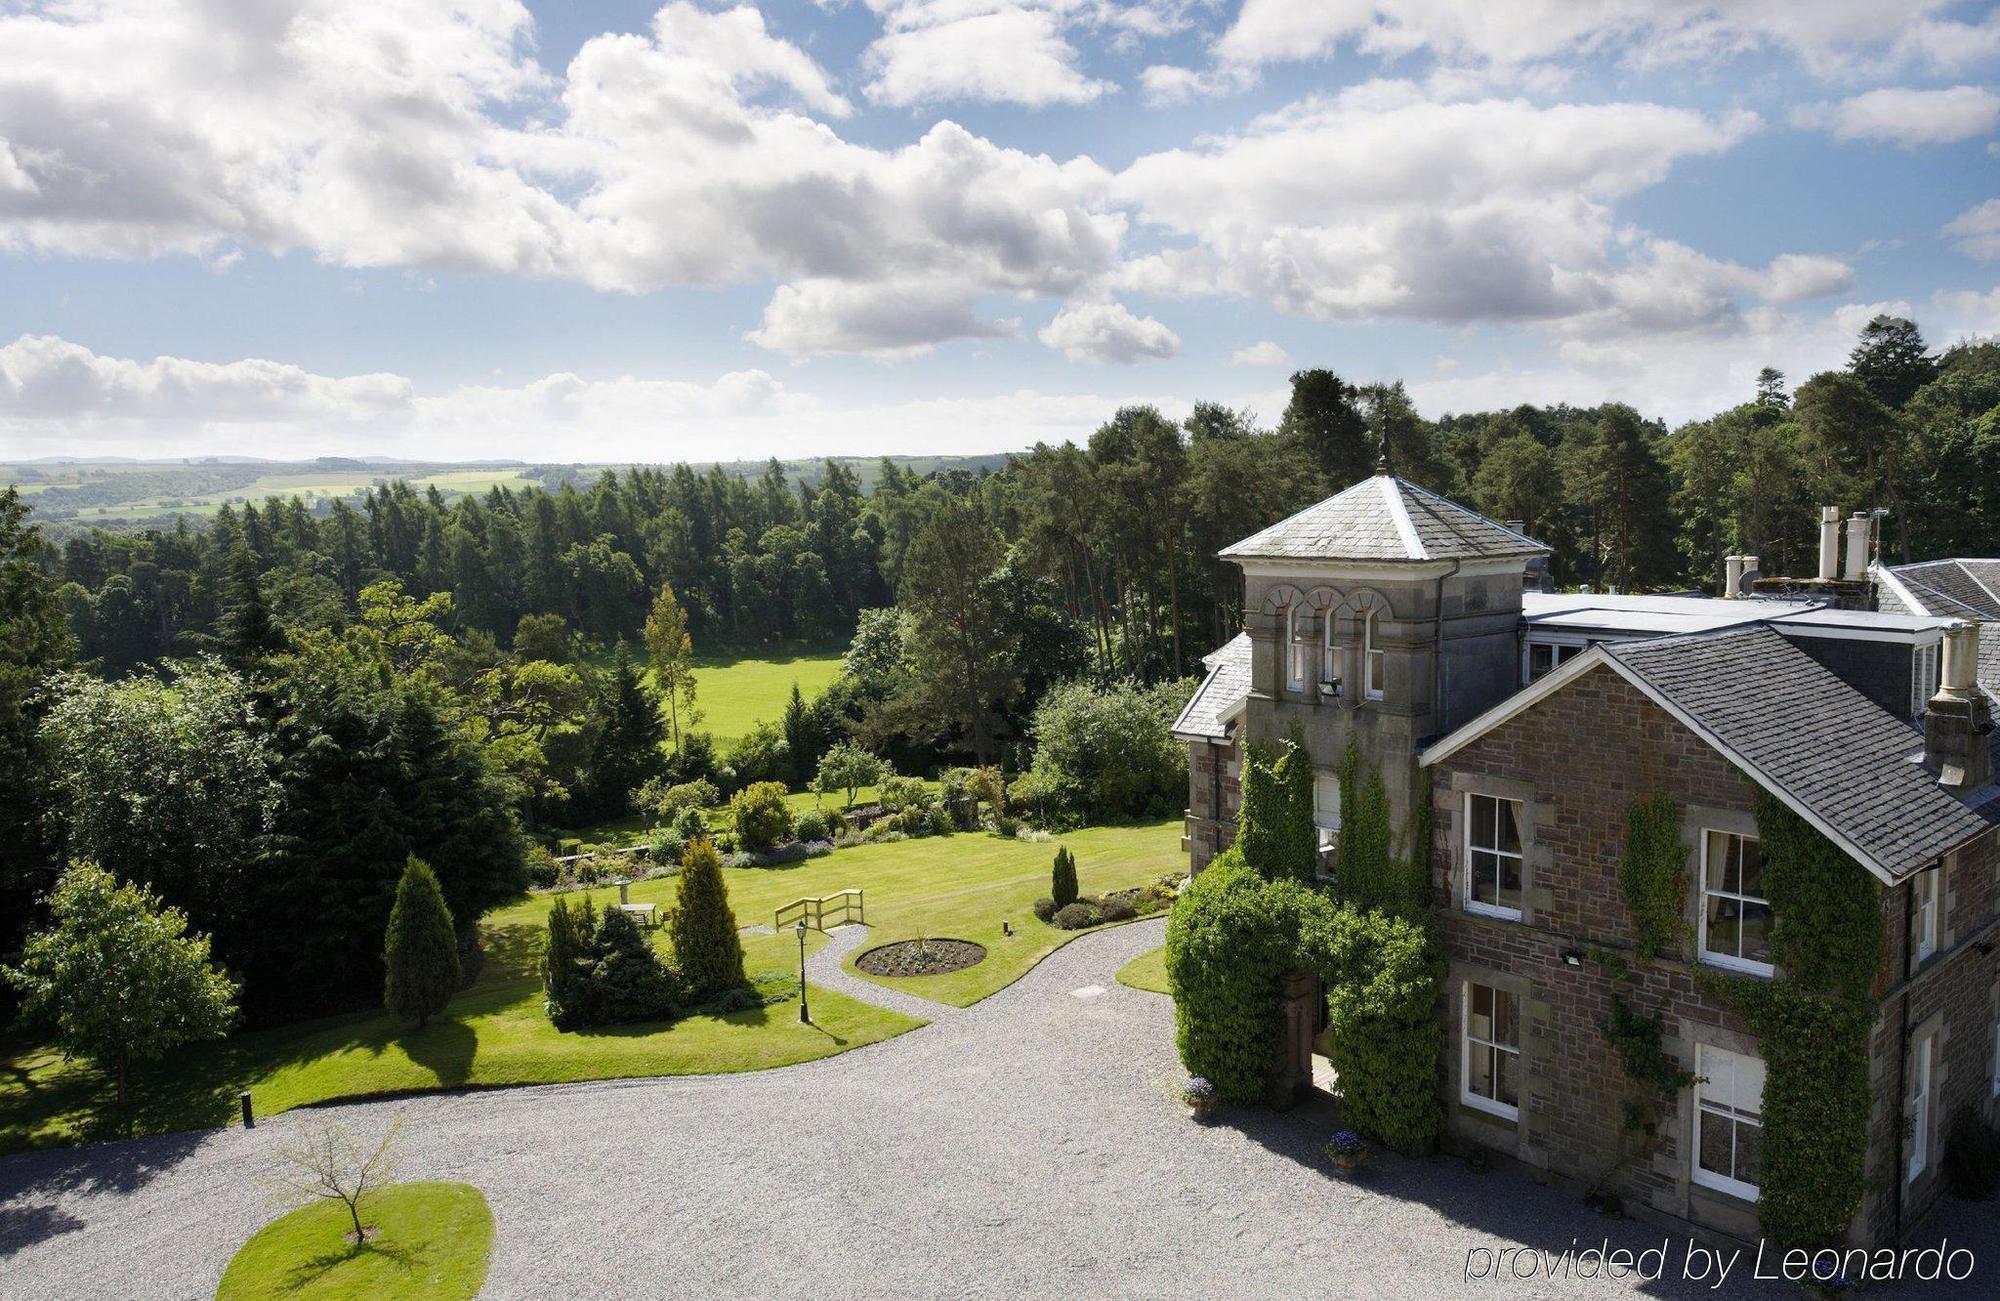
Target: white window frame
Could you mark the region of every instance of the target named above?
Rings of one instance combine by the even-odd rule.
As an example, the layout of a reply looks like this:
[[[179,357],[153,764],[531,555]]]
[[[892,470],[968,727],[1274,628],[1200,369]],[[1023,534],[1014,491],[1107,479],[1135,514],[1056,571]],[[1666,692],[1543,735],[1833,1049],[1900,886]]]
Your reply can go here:
[[[1721,835],[1748,842],[1761,842],[1757,836],[1716,827],[1702,827],[1698,880],[1698,959],[1705,964],[1735,971],[1769,977],[1775,974],[1774,964],[1711,951],[1707,943],[1710,897],[1718,897],[1736,900],[1740,904],[1752,900],[1770,908],[1769,898],[1709,887],[1707,867],[1711,837]]]
[[[1321,877],[1332,878],[1334,866],[1332,861],[1337,849],[1342,812],[1338,777],[1316,772],[1314,780],[1314,823],[1316,834],[1316,867]],[[1330,795],[1330,808],[1322,796]]]
[[[1303,694],[1305,687],[1305,656],[1300,640],[1302,608],[1299,602],[1287,604],[1285,631],[1285,668],[1288,686],[1293,692]]]
[[[1761,1132],[1761,1086],[1756,1114],[1748,1114],[1735,1103],[1735,1062],[1748,1059],[1762,1065],[1762,1060],[1753,1055],[1697,1043],[1694,1109],[1694,1131],[1690,1145],[1690,1177],[1695,1184],[1754,1202],[1761,1196],[1759,1185],[1706,1169],[1702,1164],[1702,1128],[1708,1115],[1717,1117],[1716,1123],[1729,1123],[1733,1170],[1738,1125],[1753,1125]],[[1704,1093],[1705,1086],[1716,1081],[1723,1067],[1729,1071],[1731,1101],[1710,1100]]]
[[[1362,620],[1363,672],[1366,700],[1379,700],[1384,699],[1385,673],[1386,664],[1384,653],[1376,643],[1377,611],[1372,608],[1364,612]]]
[[[1994,1045],[1990,1067],[1991,1071],[1990,1088],[1991,1096],[2000,1098],[2000,1016],[1996,1016],[1991,1024]]]
[[[1925,715],[1929,700],[1936,694],[1939,687],[1939,643],[1934,642],[1913,647],[1911,682],[1911,718],[1920,721]]]
[[[1940,866],[1934,866],[1918,873],[1911,886],[1915,896],[1912,915],[1914,963],[1919,966],[1937,954],[1939,944],[1942,870]]]
[[[1462,836],[1463,852],[1463,906],[1465,911],[1479,915],[1514,921],[1523,919],[1527,882],[1525,862],[1526,839],[1523,834],[1519,853],[1498,848],[1497,826],[1498,810],[1495,811],[1495,843],[1492,847],[1474,844],[1474,807],[1476,799],[1487,799],[1515,806],[1515,823],[1517,832],[1523,831],[1522,801],[1483,792],[1467,791],[1462,805],[1464,832]],[[1510,858],[1517,862],[1523,907],[1513,907],[1485,902],[1474,897],[1474,853],[1491,854],[1496,860]],[[1499,896],[1499,865],[1496,861],[1494,872],[1495,896]]]
[[[1329,610],[1323,613],[1321,643],[1322,651],[1320,680],[1324,682],[1339,679],[1337,648],[1335,636],[1336,622],[1333,611]]]
[[[1583,638],[1558,640],[1546,638],[1536,638],[1528,641],[1523,645],[1521,668],[1522,685],[1527,685],[1552,672],[1563,664],[1588,650],[1590,644]],[[1540,676],[1533,672],[1533,654],[1538,649],[1550,652],[1550,667]]]
[[[1920,1035],[1912,1047],[1911,1091],[1905,1100],[1906,1116],[1911,1127],[1906,1165],[1906,1183],[1913,1183],[1928,1169],[1930,1150],[1930,1124],[1933,1107],[1934,1063],[1936,1030]]]
[[[1521,1078],[1520,1059],[1521,1000],[1518,994],[1484,982],[1468,979],[1462,985],[1461,1050],[1461,1100],[1465,1105],[1511,1120],[1519,1120],[1519,1106],[1473,1092],[1471,1086],[1473,1077],[1472,1058],[1475,1046],[1496,1055],[1492,1077],[1497,1091],[1499,1075],[1497,1053],[1507,1053],[1513,1055],[1515,1066],[1513,1074],[1517,1089]],[[1498,1000],[1513,999],[1513,1012],[1510,1023],[1516,1034],[1516,1043],[1509,1044],[1473,1035],[1470,1022],[1473,1014],[1473,991],[1476,987],[1490,991],[1494,1001],[1495,1010],[1492,1020],[1498,1021]]]

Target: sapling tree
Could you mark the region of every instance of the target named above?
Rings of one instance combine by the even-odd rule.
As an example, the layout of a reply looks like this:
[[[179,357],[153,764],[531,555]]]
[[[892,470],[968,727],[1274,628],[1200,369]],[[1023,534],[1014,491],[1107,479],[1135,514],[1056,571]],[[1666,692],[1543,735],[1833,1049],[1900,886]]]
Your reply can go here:
[[[328,1123],[310,1126],[294,1139],[276,1146],[280,1165],[268,1178],[275,1202],[304,1205],[318,1200],[339,1200],[349,1212],[356,1245],[366,1241],[366,1230],[358,1210],[364,1192],[390,1181],[397,1163],[396,1143],[406,1116],[399,1109],[373,1147],[367,1150],[341,1125]]]
[[[878,757],[851,741],[842,741],[829,748],[819,761],[813,787],[818,794],[829,795],[845,792],[846,807],[852,808],[860,788],[879,784],[887,774],[887,765]]]
[[[142,887],[121,884],[95,864],[79,863],[64,873],[50,899],[51,926],[27,940],[18,967],[0,967],[0,975],[21,993],[23,1019],[48,1028],[66,1054],[87,1058],[114,1073],[118,1105],[126,1103],[128,1064],[157,1059],[182,1044],[223,1037],[236,1016],[237,984],[211,966],[209,937],[187,934],[186,917]]]

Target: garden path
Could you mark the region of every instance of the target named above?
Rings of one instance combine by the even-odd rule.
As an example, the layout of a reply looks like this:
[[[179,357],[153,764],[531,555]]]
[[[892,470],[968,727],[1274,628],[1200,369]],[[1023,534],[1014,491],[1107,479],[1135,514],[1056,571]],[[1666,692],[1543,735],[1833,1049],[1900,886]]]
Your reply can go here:
[[[1287,1115],[1229,1110],[1215,1125],[1195,1125],[1178,1104],[1171,1001],[1115,983],[1113,972],[1162,940],[1164,922],[1152,919],[1082,936],[988,999],[898,1038],[825,1059],[762,1073],[516,1088],[296,1111],[234,1129],[0,1158],[0,1297],[210,1297],[229,1255],[273,1214],[257,1182],[277,1143],[327,1119],[372,1136],[400,1105],[407,1113],[400,1178],[470,1181],[486,1191],[497,1222],[487,1297],[1359,1296],[1390,1301],[1479,1293],[1513,1298],[1629,1295],[1632,1283],[1580,1279],[1465,1281],[1469,1250],[1658,1247],[1660,1231],[1589,1214],[1576,1197],[1501,1171],[1480,1175],[1455,1159],[1390,1159],[1357,1180],[1330,1178],[1317,1149],[1335,1123],[1329,1102],[1318,1098]],[[1969,1295],[1992,1296],[2000,1234],[1985,1207],[1952,1207],[1934,1229],[1979,1252]],[[1652,1296],[1714,1296],[1699,1284],[1649,1284]],[[1722,1296],[1797,1295],[1741,1286],[1747,1258]],[[1877,1295],[1950,1296],[1948,1286],[1919,1284]]]

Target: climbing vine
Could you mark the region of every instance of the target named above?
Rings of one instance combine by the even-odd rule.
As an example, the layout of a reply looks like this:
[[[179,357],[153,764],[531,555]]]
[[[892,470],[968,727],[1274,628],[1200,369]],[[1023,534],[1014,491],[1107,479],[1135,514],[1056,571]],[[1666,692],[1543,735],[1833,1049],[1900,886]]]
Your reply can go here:
[[[1374,909],[1410,915],[1422,909],[1428,872],[1429,834],[1427,786],[1419,792],[1411,826],[1412,855],[1408,860],[1395,855],[1387,790],[1379,769],[1363,764],[1357,747],[1352,741],[1337,770],[1341,794],[1342,821],[1339,833],[1334,893],[1338,901],[1364,909]]]
[[[1657,1136],[1661,1108],[1697,1079],[1662,1047],[1665,1021],[1660,1011],[1644,1014],[1636,1011],[1614,993],[1610,1016],[1599,1028],[1616,1053],[1626,1076],[1638,1086],[1639,1096],[1624,1101],[1626,1129],[1644,1133],[1649,1139]]]
[[[1779,1245],[1810,1248],[1838,1241],[1867,1191],[1864,1171],[1870,1110],[1868,1035],[1873,1018],[1872,987],[1881,962],[1883,931],[1879,892],[1860,866],[1780,802],[1763,794],[1757,806],[1764,886],[1775,916],[1771,950],[1779,975],[1769,982],[1704,972],[1704,983],[1731,1001],[1759,1037],[1765,1068],[1759,1213],[1764,1232]]]
[[[1681,841],[1679,812],[1671,798],[1661,792],[1635,797],[1627,813],[1627,832],[1619,865],[1620,888],[1635,926],[1637,955],[1643,959],[1677,954],[1688,928],[1682,913],[1690,883],[1686,868],[1687,852]]]
[[[1315,877],[1316,836],[1313,825],[1313,772],[1311,756],[1297,738],[1280,742],[1276,748],[1253,744],[1246,749],[1241,774],[1242,797],[1236,842],[1244,861],[1269,880],[1291,879],[1310,883]]]

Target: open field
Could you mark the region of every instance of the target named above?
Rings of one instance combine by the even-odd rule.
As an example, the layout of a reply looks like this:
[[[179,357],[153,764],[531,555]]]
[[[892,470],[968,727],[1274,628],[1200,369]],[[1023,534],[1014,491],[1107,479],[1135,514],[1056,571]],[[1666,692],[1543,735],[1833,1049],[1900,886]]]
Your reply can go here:
[[[455,997],[445,1016],[418,1031],[383,1014],[363,1014],[238,1035],[219,1045],[190,1049],[133,1077],[135,1131],[160,1132],[227,1123],[239,1089],[249,1089],[259,1115],[337,1099],[455,1087],[758,1070],[823,1057],[901,1033],[922,1022],[815,986],[811,991],[815,1025],[798,1022],[796,996],[749,1012],[557,1033],[542,1012],[538,957],[551,896],[530,896],[484,919],[485,966],[474,986]],[[866,890],[874,944],[928,934],[966,938],[988,945],[989,959],[964,973],[881,983],[962,1007],[1003,986],[1074,936],[1036,921],[1028,905],[1046,891],[1054,846],[969,834],[849,848],[790,868],[725,870],[738,923],[770,925],[772,911],[793,899],[854,887]],[[111,1086],[104,1075],[41,1046],[0,1048],[0,1152],[113,1136],[96,1117],[111,1112]],[[1088,829],[1063,839],[1076,852],[1086,893],[1140,884],[1176,867],[1179,821],[1173,822]],[[746,968],[768,986],[781,987],[796,969],[797,944],[791,935],[745,936]],[[633,901],[672,904],[678,881],[665,877],[631,886]],[[599,903],[616,899],[615,888],[590,892]],[[1014,938],[1000,937],[1001,920],[1012,923]]]
[[[759,652],[742,658],[698,657],[696,661],[697,706],[704,715],[695,728],[712,732],[718,751],[723,753],[758,722],[780,722],[794,682],[809,702],[838,676],[844,647]]]
[[[114,503],[77,506],[72,517],[81,523],[126,521],[182,514],[197,516],[212,514],[225,503],[261,503],[268,497],[300,497],[309,508],[336,499],[352,499],[363,490],[401,476],[377,469],[262,474],[242,484],[210,492],[183,494],[171,491],[149,493]],[[410,476],[407,480],[418,493],[434,486],[447,497],[484,492],[495,485],[532,486],[523,467],[448,471]],[[23,484],[23,491],[49,492],[62,484]]]

